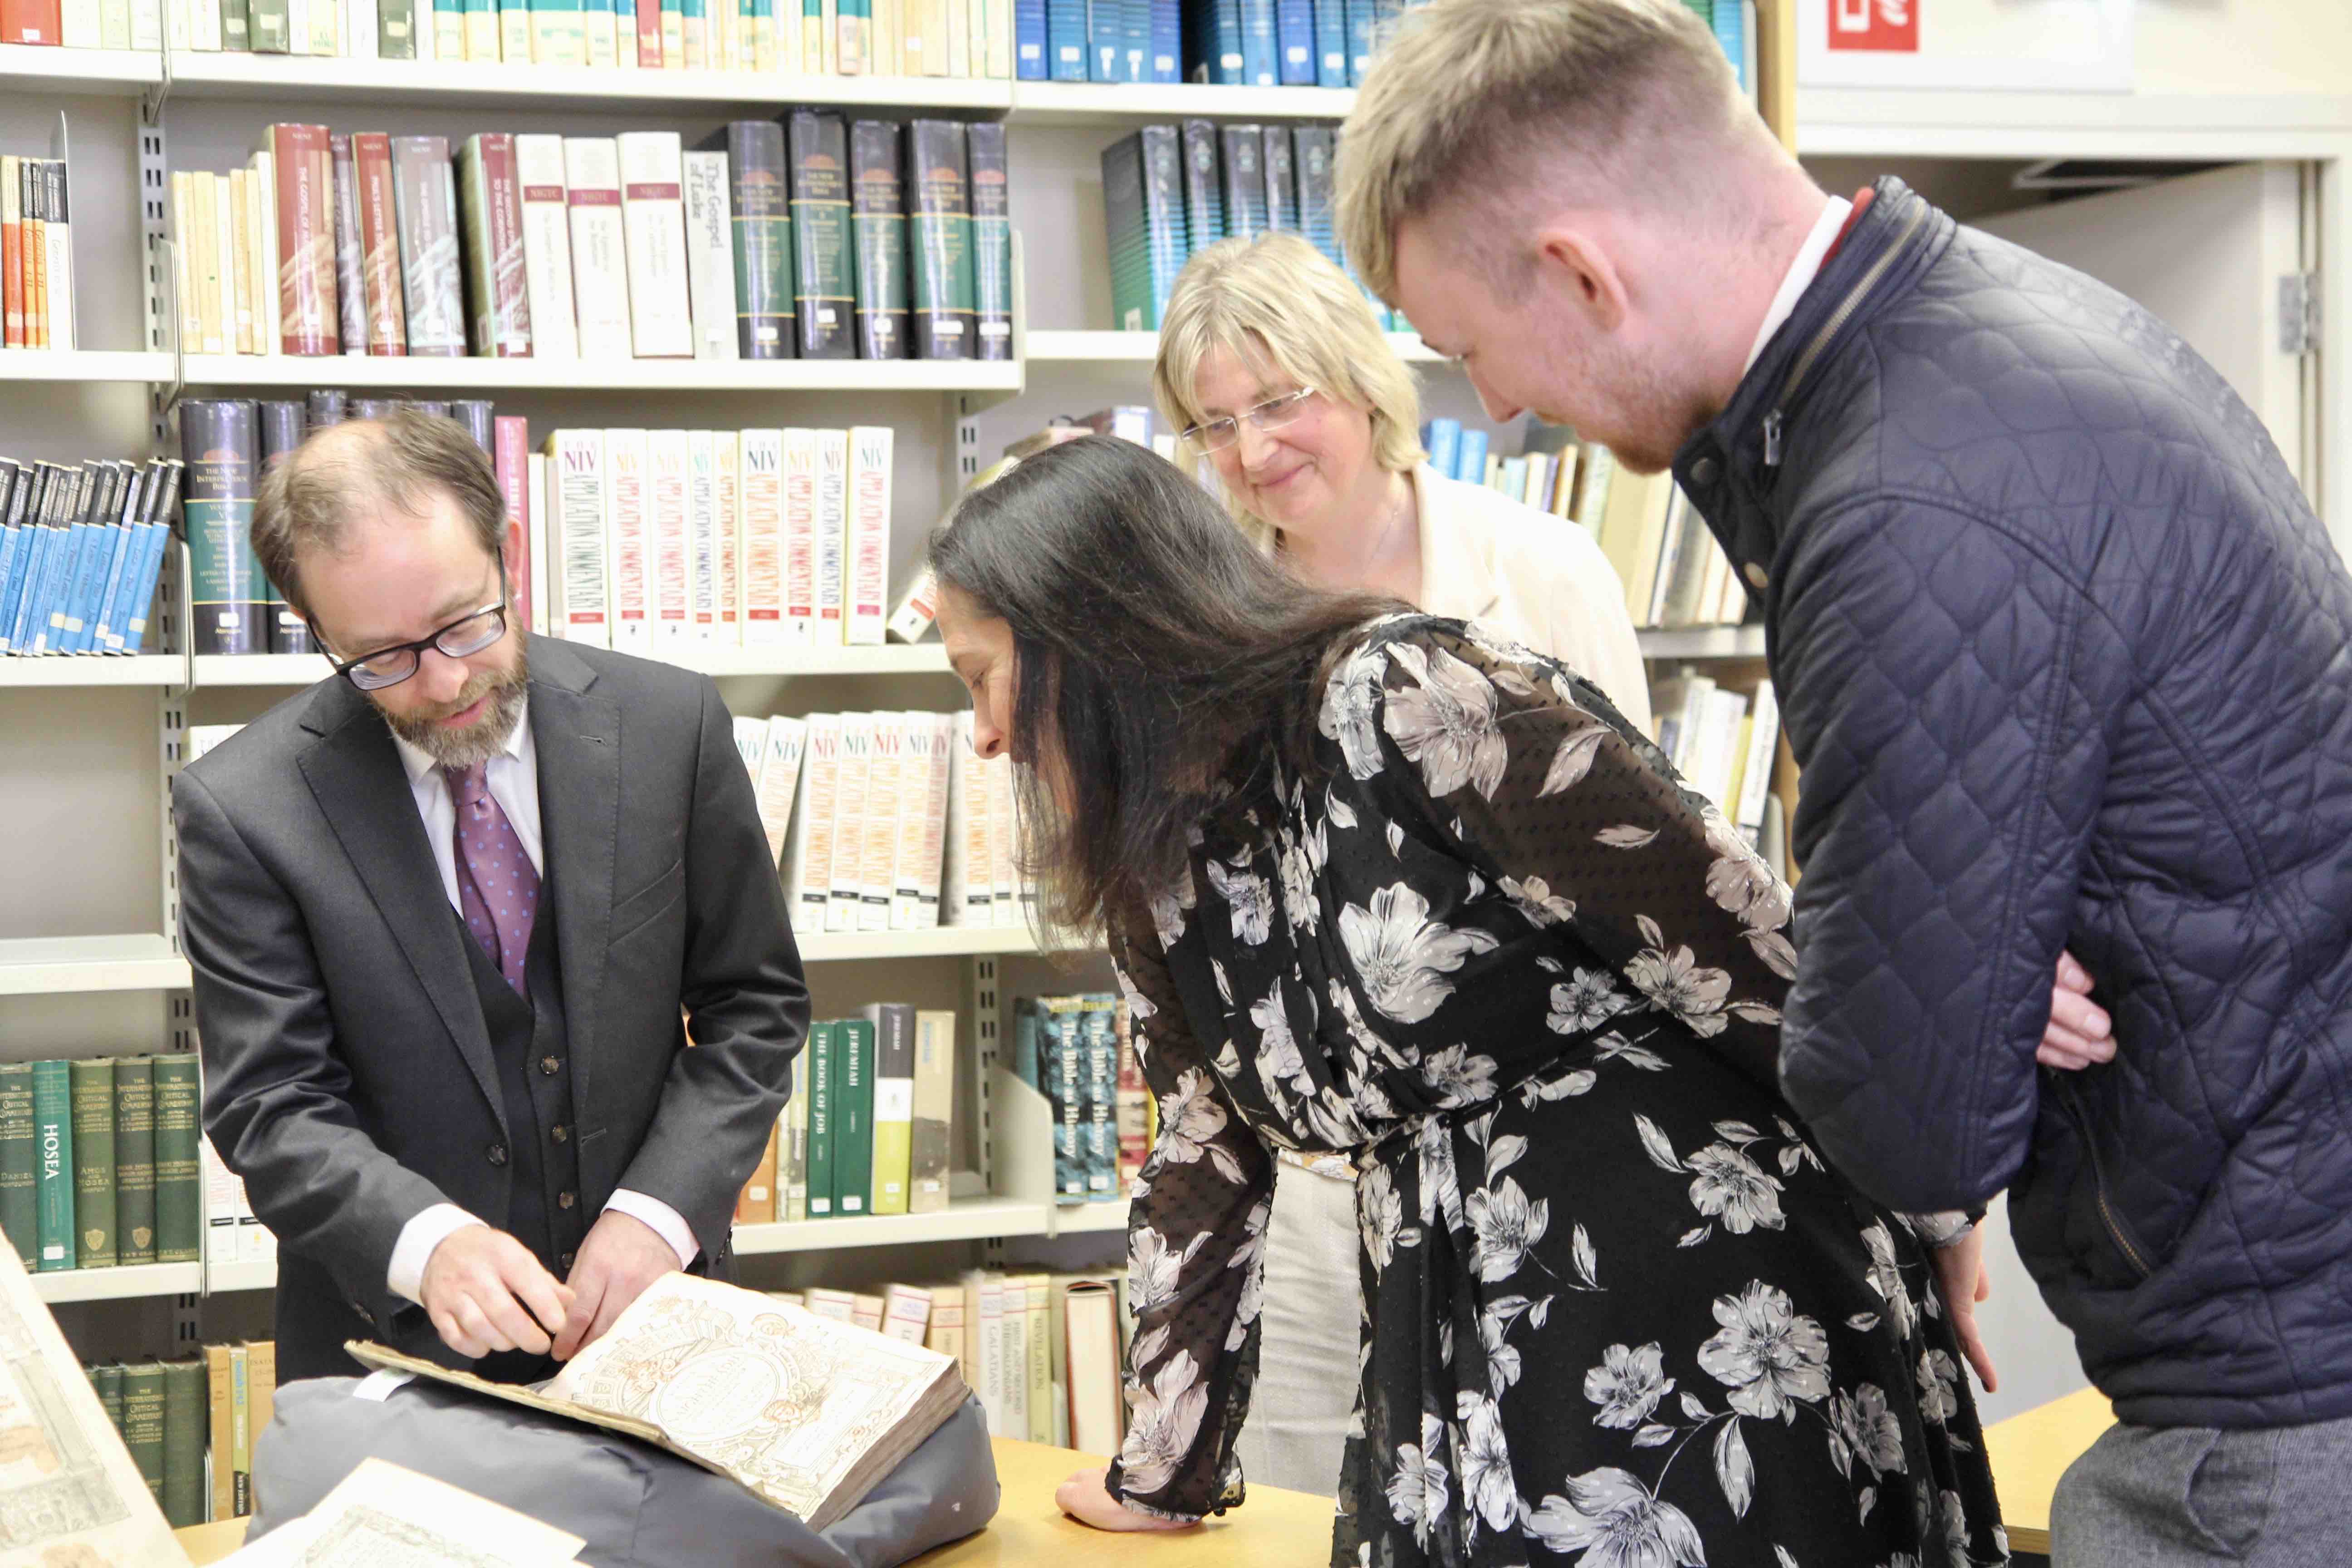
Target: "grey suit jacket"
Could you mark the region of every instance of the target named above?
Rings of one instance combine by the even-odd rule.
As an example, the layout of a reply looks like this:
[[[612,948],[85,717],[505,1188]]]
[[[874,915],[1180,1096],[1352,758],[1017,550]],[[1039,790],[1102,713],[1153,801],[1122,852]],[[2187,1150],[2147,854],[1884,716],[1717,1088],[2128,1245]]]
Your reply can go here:
[[[488,1039],[457,924],[389,730],[373,705],[344,680],[329,680],[287,700],[178,775],[173,797],[180,843],[182,921],[205,1071],[204,1125],[292,1263],[280,1273],[280,1334],[357,1316],[381,1338],[424,1353],[438,1348],[425,1314],[387,1289],[388,1260],[403,1226],[428,1205],[448,1200],[498,1226],[508,1212],[511,1166],[488,1152],[509,1140]],[[724,704],[709,679],[635,658],[530,637],[530,717],[538,752],[547,885],[556,915],[582,1198],[593,1214],[618,1185],[661,1199],[686,1218],[710,1260],[725,1259],[733,1205],[779,1112],[809,1016],[808,998],[773,865]]]

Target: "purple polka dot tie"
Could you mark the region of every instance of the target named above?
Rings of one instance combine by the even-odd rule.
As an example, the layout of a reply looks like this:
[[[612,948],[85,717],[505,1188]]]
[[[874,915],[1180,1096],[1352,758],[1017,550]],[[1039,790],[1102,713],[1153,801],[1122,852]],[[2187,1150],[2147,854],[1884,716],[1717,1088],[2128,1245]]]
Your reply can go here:
[[[476,763],[465,769],[442,769],[456,805],[455,862],[463,919],[489,958],[518,994],[525,994],[525,964],[541,879],[504,811],[487,789],[486,763]]]

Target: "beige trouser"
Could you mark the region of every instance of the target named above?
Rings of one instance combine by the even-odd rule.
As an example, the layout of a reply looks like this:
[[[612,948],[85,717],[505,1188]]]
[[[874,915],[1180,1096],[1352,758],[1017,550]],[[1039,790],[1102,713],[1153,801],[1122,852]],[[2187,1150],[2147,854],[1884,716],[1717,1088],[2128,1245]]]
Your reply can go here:
[[[1359,1237],[1354,1184],[1280,1163],[1268,1236],[1258,1374],[1246,1423],[1236,1442],[1245,1479],[1253,1483],[1333,1497],[1358,1386],[1360,1314]]]

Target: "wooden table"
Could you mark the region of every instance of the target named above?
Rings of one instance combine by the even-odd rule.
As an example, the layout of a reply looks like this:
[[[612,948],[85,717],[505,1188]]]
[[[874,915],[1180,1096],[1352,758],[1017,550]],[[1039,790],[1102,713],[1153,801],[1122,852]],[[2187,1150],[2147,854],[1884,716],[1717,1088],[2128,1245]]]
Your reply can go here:
[[[1168,1532],[1110,1533],[1095,1531],[1065,1516],[1053,1501],[1055,1489],[1076,1469],[1105,1462],[1070,1450],[1000,1438],[992,1440],[1003,1494],[997,1516],[984,1531],[916,1559],[916,1568],[1026,1568],[1055,1563],[1150,1564],[1152,1568],[1289,1568],[1328,1562],[1333,1522],[1333,1501],[1326,1498],[1252,1485],[1247,1505],[1194,1530]],[[186,1528],[178,1536],[198,1568],[220,1561],[242,1542],[246,1521],[239,1520]]]
[[[1984,1435],[2011,1550],[2047,1555],[2050,1550],[2049,1529],[2053,1491],[2062,1475],[2115,1421],[2108,1400],[2095,1388],[2086,1388],[1990,1426]]]

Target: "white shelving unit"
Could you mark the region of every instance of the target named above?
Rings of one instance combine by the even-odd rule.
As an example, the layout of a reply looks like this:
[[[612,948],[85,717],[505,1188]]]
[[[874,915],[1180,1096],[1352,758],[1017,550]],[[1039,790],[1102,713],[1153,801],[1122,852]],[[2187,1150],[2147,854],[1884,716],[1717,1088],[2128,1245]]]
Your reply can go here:
[[[171,354],[147,352],[33,350],[0,353],[0,383],[116,383],[155,384],[170,382],[174,369]]]
[[[946,926],[928,930],[875,932],[809,933],[796,937],[803,962],[841,962],[884,959],[906,960],[947,957],[971,957],[1034,953],[1041,951],[1034,933],[1024,927]]]
[[[30,1276],[37,1296],[49,1303],[109,1300],[197,1294],[205,1289],[205,1270],[201,1263],[174,1263],[34,1273]]]
[[[944,675],[950,672],[944,649],[936,643],[822,648],[773,648],[679,645],[650,656],[717,678],[755,677],[809,678],[861,675]],[[198,688],[253,687],[289,688],[306,686],[328,676],[331,668],[322,655],[205,655],[193,658],[194,685]],[[171,667],[165,681],[177,682],[184,678],[184,661],[174,656],[159,661]],[[5,684],[5,666],[0,663],[0,684]]]
[[[0,996],[183,989],[190,985],[190,968],[169,938],[160,933],[138,933],[0,940]]]
[[[1013,124],[1091,123],[1125,124],[1196,117],[1265,120],[1343,120],[1352,109],[1356,95],[1352,89],[1298,87],[1276,88],[1171,84],[1103,84],[1023,81],[1013,83],[1009,119]]]
[[[1001,115],[1013,105],[1013,84],[999,80],[921,78],[802,76],[738,70],[655,71],[276,56],[226,52],[173,54],[172,93],[195,99],[245,99],[288,90],[353,103],[572,107],[583,102],[636,110],[741,109],[770,113],[780,104],[855,108],[918,106],[985,116]]]
[[[1048,330],[1032,329],[1027,335],[1027,359],[1031,363],[1123,363],[1149,366],[1157,356],[1157,334],[1151,331]],[[1426,346],[1415,333],[1390,333],[1387,338],[1400,357],[1411,362],[1444,363],[1443,358]]]
[[[183,684],[187,677],[188,661],[180,655],[140,655],[121,657],[83,656],[0,658],[0,687],[163,687]]]
[[[582,361],[436,357],[198,355],[186,358],[183,379],[189,387],[316,387],[323,384],[358,390],[704,392],[769,393],[816,390],[847,392],[1018,392],[1022,368],[1014,362],[793,360],[776,361],[652,360]]]
[[[1035,1236],[1051,1235],[1052,1205],[993,1195],[952,1204],[940,1214],[846,1217],[805,1222],[737,1226],[734,1235],[735,1251],[741,1256]]]
[[[155,51],[74,48],[0,44],[0,92],[42,92],[76,95],[135,97],[162,82],[162,56]]]
[[[1637,641],[1644,658],[1661,660],[1694,660],[1763,658],[1766,653],[1765,630],[1760,624],[1677,628],[1654,628],[1637,631]]]

